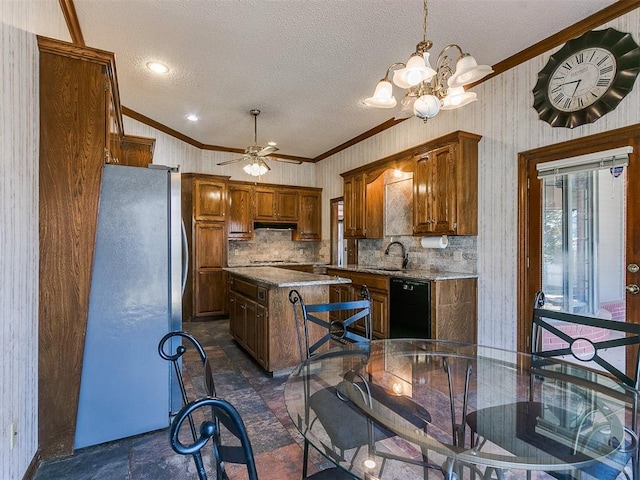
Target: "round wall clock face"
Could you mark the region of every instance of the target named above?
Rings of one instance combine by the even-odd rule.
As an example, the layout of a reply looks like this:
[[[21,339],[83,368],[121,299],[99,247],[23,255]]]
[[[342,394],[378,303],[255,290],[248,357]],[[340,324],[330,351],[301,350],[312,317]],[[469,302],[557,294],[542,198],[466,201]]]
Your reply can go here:
[[[539,72],[538,81],[534,89],[534,107],[538,112],[540,119],[555,127],[566,127],[571,128],[596,121],[600,117],[616,108],[619,103],[632,89],[640,68],[640,49],[630,35],[610,28],[605,30],[588,32],[582,36],[568,42],[557,52],[551,56],[546,66]]]

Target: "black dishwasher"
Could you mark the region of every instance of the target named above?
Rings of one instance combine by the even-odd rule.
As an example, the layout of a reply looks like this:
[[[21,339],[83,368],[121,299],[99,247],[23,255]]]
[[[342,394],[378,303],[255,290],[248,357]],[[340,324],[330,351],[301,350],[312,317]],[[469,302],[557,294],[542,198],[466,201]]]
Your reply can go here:
[[[431,331],[431,310],[430,306],[431,288],[430,281],[421,281],[398,278],[391,278],[390,293],[390,338],[432,338]]]

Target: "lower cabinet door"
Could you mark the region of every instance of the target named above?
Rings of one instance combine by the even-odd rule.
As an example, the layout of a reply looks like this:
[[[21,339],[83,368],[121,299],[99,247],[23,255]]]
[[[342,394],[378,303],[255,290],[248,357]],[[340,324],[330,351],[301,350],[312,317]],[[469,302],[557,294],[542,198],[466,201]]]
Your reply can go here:
[[[244,303],[241,297],[233,292],[229,292],[229,317],[230,331],[232,335],[237,341],[242,342],[245,336],[244,329],[245,329],[244,308]]]
[[[209,271],[200,271],[196,272],[196,294],[194,299],[195,305],[194,317],[204,317],[208,316],[221,315],[226,313],[226,289],[225,272],[220,269]]]
[[[371,303],[372,327],[374,337],[383,339],[389,337],[389,294],[383,291],[374,289],[370,289]]]
[[[244,300],[245,318],[245,335],[244,339],[245,347],[250,354],[255,358],[256,356],[256,351],[258,331],[256,313],[257,304],[250,300],[246,299]]]
[[[268,370],[268,310],[264,305],[257,304],[256,311],[256,320],[257,332],[256,353],[255,358],[264,368]]]

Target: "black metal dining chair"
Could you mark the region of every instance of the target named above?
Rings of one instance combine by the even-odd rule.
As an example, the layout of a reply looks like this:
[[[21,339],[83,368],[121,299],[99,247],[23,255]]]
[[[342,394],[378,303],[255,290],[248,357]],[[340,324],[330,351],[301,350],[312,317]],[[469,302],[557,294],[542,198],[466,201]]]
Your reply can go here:
[[[577,471],[548,471],[549,475],[562,480],[571,480],[582,474],[600,480],[614,480],[622,473],[629,478],[624,470],[629,460],[632,459],[632,474],[634,479],[638,479],[638,433],[637,429],[640,325],[562,312],[544,308],[545,297],[543,292],[538,292],[535,298],[533,312],[531,346],[532,354],[529,395],[529,401],[480,409],[467,415],[466,422],[471,431],[472,444],[479,448],[486,439],[508,449],[513,446],[506,444],[508,438],[514,438],[515,432],[508,433],[509,429],[519,428],[521,437],[526,434],[527,442],[558,457],[574,455],[579,441],[587,446],[607,440],[614,453],[605,461],[595,461]],[[608,373],[615,385],[622,385],[626,387],[610,389],[603,385],[595,386],[602,391],[632,406],[631,428],[624,428],[625,438],[605,438],[610,432],[606,421],[600,428],[595,417],[607,405],[595,405],[592,398],[580,398],[580,389],[576,387],[570,401],[584,403],[582,415],[572,415],[560,405],[554,404],[546,405],[534,399],[536,371],[543,377],[547,376],[572,383],[589,382],[588,370],[580,369],[584,377],[576,378],[570,368],[559,367],[557,373],[548,370],[564,358],[581,365]],[[574,446],[569,446],[552,440],[543,431],[545,413],[556,419],[562,419],[564,431],[574,436]],[[630,374],[624,373],[624,367],[618,368],[608,358],[617,350],[626,355],[631,366]],[[602,340],[588,340],[584,328],[604,334]],[[514,418],[519,426],[505,422],[505,418]],[[581,435],[585,428],[592,433],[588,438]],[[500,428],[482,428],[500,422]]]
[[[187,405],[190,401],[186,386],[183,378],[182,369],[182,360],[187,348],[182,344],[182,340],[187,340],[198,354],[203,365],[204,391],[204,396],[216,397],[216,392],[211,363],[199,341],[192,335],[183,331],[172,331],[163,336],[158,345],[158,352],[160,357],[172,363],[176,379],[177,379],[181,394],[183,407]],[[193,441],[195,442],[198,437],[194,419],[189,415],[188,420]],[[192,401],[203,395],[193,395]],[[216,428],[216,434],[219,434],[219,428]],[[213,421],[216,422],[215,416],[212,416]],[[181,342],[176,345],[178,338]],[[220,444],[220,437],[216,440]],[[175,351],[172,350],[175,344]],[[218,476],[222,473],[218,471]]]
[[[354,449],[353,462],[361,448],[366,446],[368,453],[376,453],[375,443],[397,435],[376,423],[360,409],[347,399],[345,381],[356,385],[356,390],[375,399],[380,404],[395,411],[411,424],[425,430],[431,421],[430,413],[406,396],[398,396],[386,391],[357,372],[350,370],[345,373],[343,382],[336,387],[328,387],[317,391],[310,395],[307,402],[308,410],[314,412],[316,418],[304,424],[311,425],[317,420],[321,423],[333,445],[340,452],[343,460],[345,451]],[[362,364],[366,363],[372,339],[372,326],[370,296],[367,286],[361,288],[361,300],[318,304],[306,304],[297,290],[290,290],[289,299],[293,308],[301,361],[332,355],[345,355],[340,351],[333,352],[323,348],[333,343],[341,344],[348,343],[356,345],[357,349],[348,353],[353,363],[360,356]],[[419,464],[424,467],[426,478],[430,469],[442,470],[440,466],[429,464],[425,454],[422,462],[401,458],[389,453],[377,452],[381,457]],[[303,478],[306,478],[310,442],[304,438]],[[384,462],[380,467],[379,475],[383,474]],[[340,422],[334,421],[338,415]],[[369,397],[366,402],[371,403]]]
[[[246,465],[248,480],[258,480],[256,462],[250,440],[244,423],[239,413],[233,405],[227,401],[212,397],[204,397],[186,405],[181,409],[173,420],[170,429],[170,442],[174,451],[181,455],[189,455],[193,457],[197,472],[200,480],[208,480],[203,455],[203,449],[211,440],[211,450],[216,466],[217,480],[228,480],[227,463]],[[355,480],[352,476],[342,469],[335,467],[318,472],[306,478],[310,480]],[[185,444],[181,436],[181,431],[185,421],[190,421],[194,418],[202,418],[198,431],[198,436],[190,443]],[[220,445],[221,427],[226,438],[229,434],[237,440],[229,442],[235,446]]]

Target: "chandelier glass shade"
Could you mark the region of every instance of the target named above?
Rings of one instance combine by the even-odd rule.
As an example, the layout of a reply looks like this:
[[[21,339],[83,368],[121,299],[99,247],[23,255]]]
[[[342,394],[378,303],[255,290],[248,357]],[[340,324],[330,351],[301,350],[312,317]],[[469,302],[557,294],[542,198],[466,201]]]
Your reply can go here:
[[[428,15],[427,0],[423,0],[423,40],[417,44],[415,51],[406,63],[393,63],[387,70],[386,74],[378,83],[372,97],[363,100],[365,105],[378,108],[393,108],[398,104],[393,94],[393,84],[402,89],[407,90],[401,103],[402,107],[395,118],[407,118],[417,116],[425,121],[437,115],[440,110],[450,110],[458,108],[477,100],[476,93],[465,91],[464,86],[477,82],[494,71],[489,65],[478,65],[474,57],[464,52],[457,44],[451,44],[442,49],[437,59],[435,70],[431,65],[429,50],[433,43],[427,39],[427,23]],[[455,58],[449,55],[451,51],[456,53]]]

